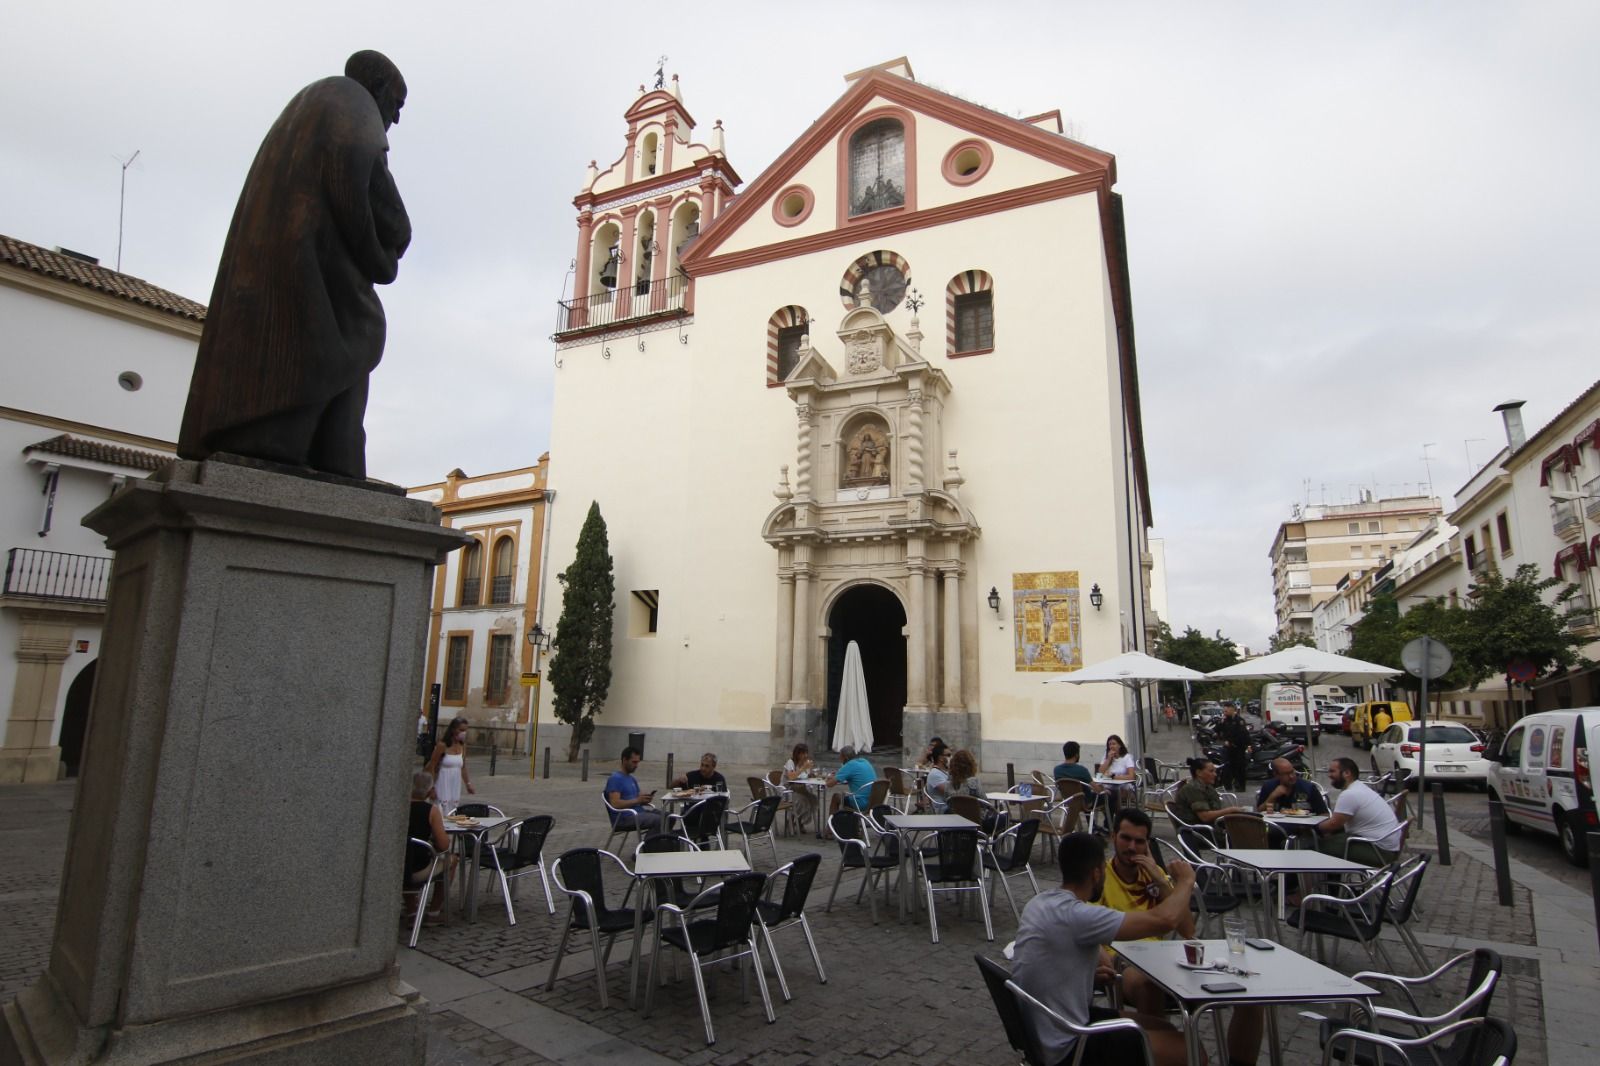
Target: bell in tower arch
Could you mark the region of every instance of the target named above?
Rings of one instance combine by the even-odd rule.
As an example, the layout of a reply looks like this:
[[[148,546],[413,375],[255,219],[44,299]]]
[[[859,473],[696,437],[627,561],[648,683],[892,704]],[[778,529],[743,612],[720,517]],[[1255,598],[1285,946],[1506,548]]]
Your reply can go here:
[[[607,260],[600,270],[600,283],[609,289],[616,287],[620,262],[619,248],[614,244],[609,251]]]

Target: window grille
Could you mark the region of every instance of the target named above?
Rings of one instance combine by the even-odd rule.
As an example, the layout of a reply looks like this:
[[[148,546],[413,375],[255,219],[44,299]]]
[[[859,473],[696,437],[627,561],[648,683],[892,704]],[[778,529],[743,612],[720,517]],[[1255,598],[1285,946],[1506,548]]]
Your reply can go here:
[[[956,351],[961,352],[982,351],[993,347],[993,321],[992,290],[958,295],[955,299],[956,329]]]
[[[466,681],[470,648],[470,635],[448,637],[445,684],[442,696],[444,701],[457,703],[464,702],[466,693]]]
[[[491,640],[487,689],[485,703],[491,705],[504,705],[507,701],[509,692],[513,639],[511,635],[492,635]]]

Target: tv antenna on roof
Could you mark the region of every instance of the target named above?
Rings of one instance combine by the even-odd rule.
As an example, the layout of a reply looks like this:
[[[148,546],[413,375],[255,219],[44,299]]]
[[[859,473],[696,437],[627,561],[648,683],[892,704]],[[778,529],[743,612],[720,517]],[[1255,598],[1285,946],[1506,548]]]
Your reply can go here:
[[[1427,473],[1427,496],[1433,497],[1433,486],[1431,474],[1431,460],[1427,450],[1437,445],[1431,442],[1423,444],[1423,448],[1422,461],[1424,462]]]
[[[121,185],[119,195],[119,215],[116,266],[117,271],[121,272],[121,262],[126,181],[126,172],[140,154],[140,150],[136,149],[132,155],[125,161],[118,160],[121,164]]]
[[[665,55],[661,55],[658,60],[658,68],[655,73],[655,83],[653,89],[660,90],[664,88],[665,74],[665,67],[668,57]]]

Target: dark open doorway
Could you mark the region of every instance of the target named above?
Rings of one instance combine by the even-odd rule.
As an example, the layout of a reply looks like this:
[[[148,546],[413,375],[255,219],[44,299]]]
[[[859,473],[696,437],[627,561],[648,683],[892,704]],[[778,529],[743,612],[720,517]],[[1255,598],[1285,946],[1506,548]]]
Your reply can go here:
[[[85,666],[76,676],[69,688],[64,706],[59,741],[62,761],[66,777],[76,777],[79,771],[97,663],[97,658]]]
[[[828,738],[831,742],[838,706],[846,647],[852,639],[859,645],[870,708],[875,748],[898,748],[902,745],[903,715],[907,689],[906,674],[905,615],[897,596],[881,586],[865,584],[848,589],[837,599],[829,614],[828,673]]]

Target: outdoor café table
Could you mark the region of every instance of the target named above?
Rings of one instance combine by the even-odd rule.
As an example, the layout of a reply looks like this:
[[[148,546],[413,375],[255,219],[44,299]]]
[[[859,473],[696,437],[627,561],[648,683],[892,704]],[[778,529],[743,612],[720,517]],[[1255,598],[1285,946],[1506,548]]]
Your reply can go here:
[[[911,879],[910,856],[914,846],[914,837],[916,833],[955,829],[982,831],[975,823],[958,815],[927,814],[923,815],[889,815],[884,820],[887,826],[895,830],[900,837],[899,852],[900,865],[899,916],[903,920],[908,912]]]
[[[1370,868],[1360,863],[1308,849],[1237,849],[1221,848],[1215,853],[1226,863],[1251,869],[1261,878],[1274,877],[1278,882],[1277,922],[1281,925],[1285,917],[1284,882],[1288,874],[1327,875],[1354,873],[1365,875],[1372,873]]]
[[[730,794],[727,790],[716,790],[696,791],[692,789],[669,789],[658,794],[654,799],[664,805],[670,810],[680,806],[687,806],[699,801],[715,797],[729,798]]]
[[[454,842],[459,839],[462,845],[463,857],[470,856],[461,875],[464,882],[464,912],[467,922],[475,922],[478,873],[483,842],[489,833],[516,819],[505,817],[485,817],[468,819],[464,822],[452,820],[454,816],[444,818],[444,828]]]
[[[628,1005],[635,1006],[640,965],[643,916],[647,898],[653,897],[650,883],[653,879],[691,877],[721,877],[750,871],[750,864],[743,852],[736,850],[704,850],[679,852],[641,853],[635,858],[634,877],[643,883],[636,898]]]
[[[1291,845],[1308,833],[1314,833],[1316,826],[1327,819],[1327,815],[1307,814],[1295,814],[1284,812],[1268,812],[1263,815],[1268,822],[1276,825],[1290,835]]]
[[[1110,947],[1130,965],[1140,970],[1177,1001],[1182,1016],[1189,1064],[1202,1062],[1198,1021],[1203,1012],[1229,1006],[1260,1006],[1266,1008],[1267,1040],[1274,1066],[1282,1066],[1282,1050],[1274,1009],[1277,1005],[1315,1003],[1348,1003],[1359,1007],[1371,1023],[1373,1002],[1381,993],[1280,944],[1273,951],[1247,947],[1242,968],[1247,972],[1242,976],[1211,969],[1189,969],[1185,963],[1183,942],[1176,940],[1115,941]],[[1225,939],[1204,941],[1206,964],[1227,963],[1229,958]],[[1202,989],[1202,983],[1229,981],[1244,985],[1246,991],[1215,993]]]

